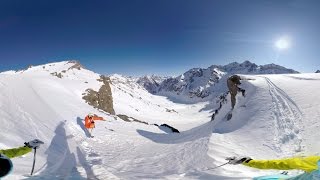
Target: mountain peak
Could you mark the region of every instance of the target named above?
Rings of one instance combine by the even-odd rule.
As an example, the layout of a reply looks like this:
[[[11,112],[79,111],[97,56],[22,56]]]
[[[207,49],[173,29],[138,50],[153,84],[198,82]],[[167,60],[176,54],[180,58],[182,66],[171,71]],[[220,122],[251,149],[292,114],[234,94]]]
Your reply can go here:
[[[67,61],[55,62],[46,64],[38,65],[29,65],[27,69],[15,71],[7,71],[0,74],[15,75],[28,75],[47,76],[54,76],[61,79],[63,78],[74,79],[86,79],[89,77],[99,77],[99,74],[93,72],[84,68],[84,66],[77,60],[65,60]]]
[[[55,73],[55,72],[60,73],[65,73],[70,70],[78,70],[85,69],[83,65],[77,60],[65,60],[67,61],[56,62],[45,64],[39,65],[33,66],[35,65],[29,65],[26,69],[18,71],[16,72],[25,73],[34,72],[34,73],[38,72],[38,73],[42,72],[46,72]]]
[[[239,65],[241,66],[245,66],[245,67],[253,65],[254,66],[258,66],[256,64],[249,61],[250,60],[245,60],[244,62]]]
[[[70,69],[76,69],[81,70],[81,68],[85,69],[83,65],[77,60],[71,60],[67,62],[69,63],[67,64],[74,64],[70,67],[68,68]]]
[[[164,81],[165,78],[161,77],[162,76],[153,75],[149,76],[148,75],[138,78],[137,83],[143,86],[144,86],[144,87],[148,92],[153,93],[153,94],[157,92],[160,84]]]
[[[16,72],[23,72],[36,70],[43,69],[61,69],[61,71],[64,70],[76,69],[80,70],[85,68],[84,67],[78,60],[64,60],[66,61],[55,62],[46,64],[36,65],[28,65],[27,69],[19,70]]]

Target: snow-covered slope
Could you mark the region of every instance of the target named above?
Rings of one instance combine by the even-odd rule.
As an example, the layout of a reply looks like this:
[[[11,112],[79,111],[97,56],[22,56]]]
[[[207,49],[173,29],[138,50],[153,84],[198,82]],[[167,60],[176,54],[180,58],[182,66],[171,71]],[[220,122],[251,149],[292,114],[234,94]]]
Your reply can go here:
[[[24,142],[34,138],[38,138],[46,142],[37,152],[37,159],[34,177],[24,176],[30,173],[33,155],[29,154],[20,158],[13,159],[14,167],[13,173],[3,179],[218,179],[249,179],[254,176],[271,173],[267,171],[260,171],[240,166],[227,165],[217,169],[210,169],[225,162],[224,157],[238,155],[245,155],[254,158],[265,158],[288,157],[294,155],[317,155],[320,144],[317,140],[316,132],[318,132],[320,115],[319,98],[320,74],[247,75],[242,75],[246,81],[242,81],[242,88],[246,89],[246,97],[237,96],[237,103],[231,121],[226,121],[225,116],[232,109],[229,100],[223,106],[214,121],[210,121],[214,103],[206,101],[198,103],[176,103],[164,96],[152,95],[134,80],[117,74],[110,77],[115,113],[126,115],[145,123],[123,121],[119,118],[89,106],[81,97],[87,88],[98,90],[103,83],[98,80],[100,75],[85,69],[75,62],[62,62],[32,67],[24,71],[0,73],[0,122],[2,126],[0,134],[0,149],[20,146]],[[93,112],[107,119],[107,121],[98,121],[93,132],[95,138],[88,138],[83,126],[83,118],[88,112]],[[180,130],[179,134],[170,134],[151,124],[159,124],[166,123]]]
[[[283,75],[245,76],[249,79],[254,79],[243,83],[244,87],[247,91],[246,98],[238,97],[238,102],[233,113],[233,118],[229,121],[223,121],[224,117],[218,117],[210,141],[210,148],[209,152],[210,156],[217,160],[224,161],[219,158],[232,155],[239,156],[248,156],[259,159],[266,159],[290,157],[297,155],[319,155],[319,150],[320,144],[316,137],[316,133],[319,129],[320,124],[318,120],[320,116],[319,94],[316,89],[320,88],[320,76],[317,74],[300,74],[292,75],[287,74]],[[232,172],[243,173],[243,176],[247,176],[251,177],[262,173],[267,174],[273,174],[269,171],[261,171],[241,166],[226,166],[223,175]],[[227,112],[229,108],[223,110]]]
[[[89,111],[91,111],[101,114],[88,105],[82,102],[82,94],[87,87],[96,88],[100,88],[100,82],[96,81],[99,75],[87,70],[69,69],[74,63],[65,62],[55,63],[30,68],[24,71],[20,71],[13,73],[1,73],[0,78],[0,111],[1,131],[0,135],[1,143],[1,148],[9,148],[23,145],[23,142],[36,138],[42,139],[46,143],[38,152],[36,173],[40,171],[39,175],[48,174],[54,174],[60,170],[65,166],[69,166],[75,164],[72,153],[76,152],[77,142],[68,140],[74,138],[69,127],[81,128],[77,123],[79,119],[83,118]],[[22,174],[28,174],[32,160],[31,154],[24,158],[17,158],[13,160],[15,167],[12,176],[7,178],[20,179]],[[65,71],[64,78],[59,78],[49,73]],[[70,170],[68,167],[60,173],[65,173]]]

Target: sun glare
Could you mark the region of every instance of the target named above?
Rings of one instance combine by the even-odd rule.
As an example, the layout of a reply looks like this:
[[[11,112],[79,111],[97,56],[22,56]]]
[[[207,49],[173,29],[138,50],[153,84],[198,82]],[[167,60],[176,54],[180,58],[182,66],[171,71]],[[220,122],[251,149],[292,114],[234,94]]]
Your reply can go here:
[[[282,50],[287,49],[290,47],[290,42],[288,38],[287,37],[283,37],[279,39],[275,42],[275,45],[278,49]]]

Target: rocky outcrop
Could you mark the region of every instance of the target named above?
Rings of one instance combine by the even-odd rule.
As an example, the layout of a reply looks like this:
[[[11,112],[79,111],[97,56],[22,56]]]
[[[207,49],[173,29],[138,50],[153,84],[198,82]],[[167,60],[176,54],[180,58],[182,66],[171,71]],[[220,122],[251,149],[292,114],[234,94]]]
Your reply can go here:
[[[178,113],[176,110],[172,109],[165,108],[166,110],[166,112],[172,113],[175,112],[173,113]]]
[[[167,124],[161,124],[160,126],[156,124],[153,124],[158,127],[160,127],[158,128],[168,133],[180,133],[179,130]]]
[[[239,87],[237,86],[241,84],[240,81],[241,80],[240,76],[236,75],[233,75],[229,77],[227,81],[227,85],[231,96],[231,103],[232,109],[234,108],[236,101],[235,97],[236,97]]]
[[[127,122],[131,122],[131,121],[127,115],[118,114],[117,116],[121,119]]]
[[[83,93],[84,96],[83,97],[84,101],[85,99],[87,103],[92,106],[97,108],[99,104],[98,99],[98,92],[95,91],[91,89],[87,89],[85,93]]]
[[[81,70],[81,68],[85,68],[79,63],[81,62],[75,60],[69,61],[68,64],[70,63],[75,65],[72,65],[72,66],[68,68],[68,70],[73,69]]]
[[[67,73],[67,71],[74,69],[81,70],[81,68],[85,68],[79,63],[81,62],[77,61],[73,60],[75,61],[69,61],[65,64],[74,64],[66,70],[62,70],[61,72],[56,72],[50,73],[50,74],[59,78],[63,78],[63,74],[62,76],[63,73]],[[54,66],[54,64],[50,64],[49,66]],[[45,69],[45,66],[43,66],[43,69]]]
[[[320,70],[318,70],[314,73],[320,73]]]
[[[241,84],[240,79],[241,81],[241,77],[237,75],[233,75],[229,77],[227,81],[227,84],[231,98],[231,106],[233,110],[236,103],[236,96],[238,92],[241,92],[244,97],[245,95],[245,90],[237,86]],[[226,115],[226,119],[229,120],[232,118],[232,113],[230,112]]]
[[[226,98],[228,94],[228,92],[225,92],[227,93],[222,93],[224,94],[220,95],[216,103],[220,104],[218,105],[220,106],[216,109],[214,111],[211,117],[211,121],[212,121],[216,118],[215,117],[219,112],[223,105],[224,104],[227,102],[227,98]]]
[[[115,114],[115,112],[113,108],[113,101],[111,89],[110,84],[110,78],[105,76],[100,76],[100,79],[97,80],[103,82],[103,84],[100,88],[98,92],[95,91],[91,89],[87,89],[86,92],[87,93],[84,93],[83,99],[90,105],[96,108],[100,109],[113,115]]]
[[[150,124],[147,122],[136,119],[137,118],[130,117],[126,115],[122,114],[118,114],[117,116],[124,121],[129,122],[134,122],[141,123],[147,125],[154,125],[158,127],[160,129],[168,133],[180,133],[179,130],[167,124],[160,124],[162,125],[154,124]]]
[[[111,89],[110,84],[110,78],[105,76],[101,76],[100,79],[100,81],[102,81],[104,85],[102,85],[98,92],[99,96],[99,108],[105,110],[105,111],[110,113],[111,114],[115,114],[115,112],[113,108],[113,101]]]
[[[59,78],[62,78],[64,76],[60,73],[54,72],[55,73],[50,73],[50,74]]]
[[[147,122],[143,121],[137,119],[132,117],[128,117],[127,115],[120,114],[116,115],[121,119],[127,122],[136,122],[144,124],[149,125]]]
[[[245,90],[240,88],[240,87],[237,86],[241,84],[240,79],[241,81],[241,77],[237,75],[233,75],[229,77],[227,81],[227,85],[231,96],[231,103],[232,109],[233,109],[236,103],[236,98],[235,98],[238,92],[241,92],[243,97],[244,95],[245,97]]]

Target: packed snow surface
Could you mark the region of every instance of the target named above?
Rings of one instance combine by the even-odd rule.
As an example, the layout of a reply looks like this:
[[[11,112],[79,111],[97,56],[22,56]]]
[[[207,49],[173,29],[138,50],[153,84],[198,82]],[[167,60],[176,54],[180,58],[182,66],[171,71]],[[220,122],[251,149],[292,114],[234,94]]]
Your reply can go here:
[[[98,90],[102,84],[98,79],[100,75],[85,69],[69,69],[73,64],[65,61],[30,68],[24,71],[9,71],[0,74],[0,121],[1,125],[0,140],[0,149],[22,146],[23,142],[38,138],[45,142],[37,152],[37,156],[34,176],[29,177],[33,159],[33,153],[13,159],[14,169],[12,173],[4,179],[218,179],[250,179],[256,176],[276,173],[280,171],[263,171],[239,165],[227,165],[214,169],[214,167],[226,163],[225,158],[229,156],[248,156],[258,159],[267,159],[289,157],[296,155],[319,155],[320,142],[317,137],[320,124],[320,92],[320,74],[240,75],[246,79],[242,81],[242,88],[246,89],[245,98],[238,94],[236,107],[232,112],[229,98],[213,121],[210,121],[213,109],[209,108],[213,102],[205,102],[190,104],[176,103],[165,97],[150,94],[143,87],[131,80],[119,75],[111,76],[114,107],[116,114],[123,114],[148,123],[126,122],[117,117],[93,108],[82,99],[82,93],[89,88]],[[91,112],[103,117],[108,121],[96,121],[96,127],[93,131],[94,138],[90,138],[83,125],[83,118]],[[164,124],[168,124],[178,129],[181,133],[168,133],[153,124]],[[225,115],[231,111],[233,116],[231,120],[227,121]],[[62,78],[53,75],[54,72],[61,73]],[[293,171],[293,175],[301,172]]]

